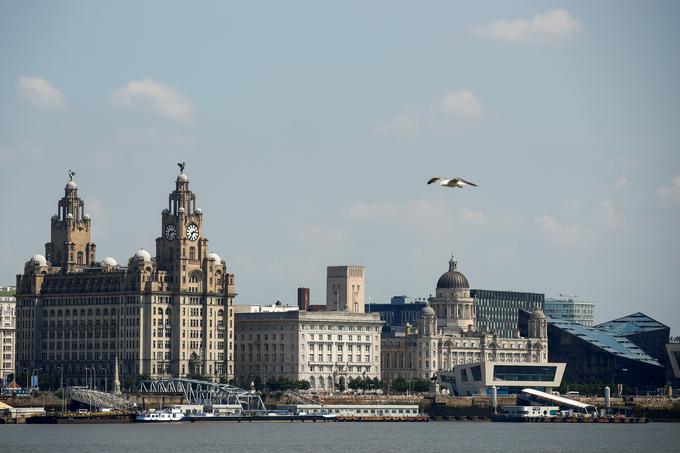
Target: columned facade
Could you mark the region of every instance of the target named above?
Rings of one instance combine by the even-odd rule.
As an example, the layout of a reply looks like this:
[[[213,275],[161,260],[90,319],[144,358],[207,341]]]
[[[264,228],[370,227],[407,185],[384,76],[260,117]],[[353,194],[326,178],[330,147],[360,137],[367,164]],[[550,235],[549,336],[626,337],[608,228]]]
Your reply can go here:
[[[548,361],[548,348],[546,319],[541,310],[534,310],[529,325],[529,335],[525,337],[503,338],[496,334],[478,331],[474,299],[470,298],[469,285],[466,277],[457,270],[457,262],[453,256],[449,262],[449,270],[440,277],[437,283],[436,296],[429,299],[429,303],[423,307],[415,330],[408,325],[404,334],[392,332],[384,333],[382,337],[382,379],[389,381],[396,378],[417,379],[428,379],[440,372],[453,370],[457,365],[490,361],[506,363],[543,363]]]

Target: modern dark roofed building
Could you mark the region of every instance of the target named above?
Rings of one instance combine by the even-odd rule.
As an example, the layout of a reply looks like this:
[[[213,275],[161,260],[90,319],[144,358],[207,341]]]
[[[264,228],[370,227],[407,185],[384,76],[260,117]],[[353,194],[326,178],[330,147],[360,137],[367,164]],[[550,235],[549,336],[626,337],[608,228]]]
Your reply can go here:
[[[531,312],[536,309],[544,310],[545,294],[538,293],[476,289],[472,289],[469,294],[474,298],[477,312],[477,321],[479,330],[483,332],[493,332],[504,338],[518,337],[518,310],[524,310]]]
[[[667,356],[667,360],[669,365],[667,371],[668,382],[674,387],[678,387],[680,384],[680,339],[677,338],[673,339],[672,338],[670,343],[666,345]]]
[[[396,299],[392,297],[392,303],[386,304],[372,303],[367,305],[366,311],[370,313],[379,313],[381,321],[384,321],[383,332],[388,332],[394,330],[403,330],[407,323],[415,327],[422,310],[427,303],[423,301],[419,301],[404,303],[401,298]]]
[[[655,359],[664,366],[668,365],[666,346],[669,342],[670,336],[670,328],[663,324],[642,313],[639,312],[597,325],[596,328],[624,337],[628,339]]]
[[[627,338],[604,330],[559,319],[548,318],[549,362],[566,362],[567,366],[564,377],[564,383],[586,383],[606,385],[624,384],[634,390],[640,391],[655,390],[665,384],[665,367]],[[525,331],[530,314],[522,310],[520,314],[520,332]]]

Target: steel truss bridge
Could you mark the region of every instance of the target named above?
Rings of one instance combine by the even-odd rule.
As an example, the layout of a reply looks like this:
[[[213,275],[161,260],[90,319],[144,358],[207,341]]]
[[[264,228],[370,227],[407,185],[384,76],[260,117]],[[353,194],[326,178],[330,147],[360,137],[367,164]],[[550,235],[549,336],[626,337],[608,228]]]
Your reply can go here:
[[[195,404],[210,405],[223,404],[240,405],[244,411],[265,411],[266,407],[259,395],[231,385],[190,379],[168,378],[141,381],[137,389],[137,393],[158,394],[182,394],[187,404]]]
[[[100,391],[74,387],[70,392],[70,398],[81,403],[93,406],[99,408],[111,408],[117,410],[130,410],[136,405],[121,396]]]

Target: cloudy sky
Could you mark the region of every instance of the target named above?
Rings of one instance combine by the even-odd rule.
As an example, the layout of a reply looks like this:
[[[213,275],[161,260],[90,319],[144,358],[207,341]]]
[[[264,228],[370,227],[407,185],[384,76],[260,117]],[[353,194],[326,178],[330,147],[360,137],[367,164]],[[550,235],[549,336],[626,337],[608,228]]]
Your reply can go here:
[[[238,303],[294,302],[297,286],[311,287],[313,303],[324,303],[326,265],[361,264],[367,267],[367,295],[375,302],[388,301],[391,295],[428,296],[454,251],[472,287],[571,294],[596,302],[598,322],[640,311],[670,325],[680,335],[680,71],[678,55],[680,8],[677,2],[588,1],[465,2],[270,2],[224,3],[5,1],[0,3],[0,185],[3,219],[0,223],[0,284],[12,284],[28,258],[43,251],[49,236],[49,221],[63,192],[67,169],[74,169],[87,212],[92,214],[99,259],[110,256],[124,263],[139,247],[154,251],[161,214],[182,160],[205,215],[205,234],[237,277]],[[480,187],[455,191],[424,184],[430,176],[462,176]]]

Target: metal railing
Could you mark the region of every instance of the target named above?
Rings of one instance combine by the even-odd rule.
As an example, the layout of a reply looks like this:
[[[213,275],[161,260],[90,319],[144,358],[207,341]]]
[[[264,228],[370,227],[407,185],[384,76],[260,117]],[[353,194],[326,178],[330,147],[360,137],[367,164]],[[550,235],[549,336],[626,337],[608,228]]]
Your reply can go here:
[[[190,379],[166,378],[141,381],[137,388],[137,392],[153,394],[182,394],[187,404],[213,405],[218,404],[239,404],[244,411],[265,411],[266,407],[259,395],[231,385]]]
[[[70,398],[81,403],[89,405],[93,407],[102,408],[109,408],[117,410],[128,410],[134,407],[135,404],[120,396],[109,393],[81,388],[70,388]]]

